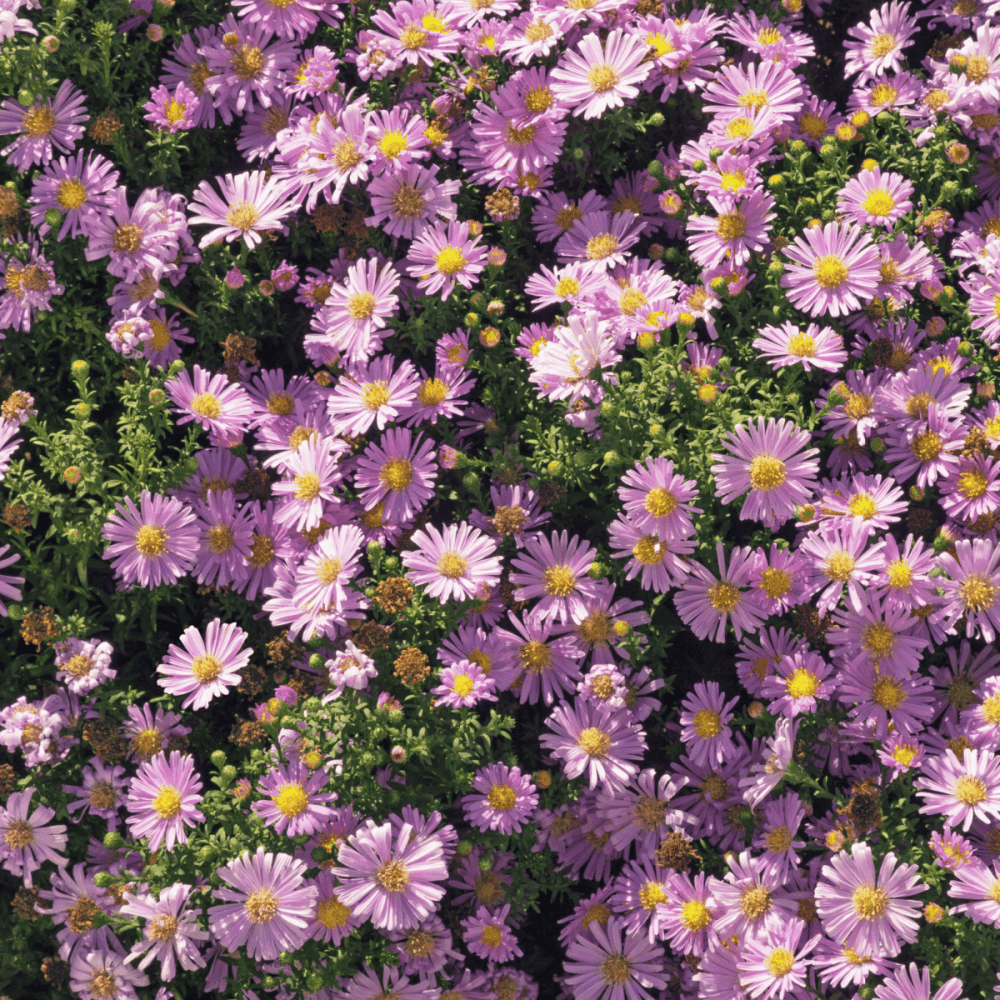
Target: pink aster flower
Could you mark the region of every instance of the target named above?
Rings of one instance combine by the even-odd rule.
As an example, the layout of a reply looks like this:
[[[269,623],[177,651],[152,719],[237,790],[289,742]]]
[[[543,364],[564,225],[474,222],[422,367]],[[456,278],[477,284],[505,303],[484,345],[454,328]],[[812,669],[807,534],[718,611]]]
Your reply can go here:
[[[966,624],[965,634],[968,639],[979,633],[986,642],[992,643],[1000,627],[1000,546],[988,539],[974,539],[955,542],[955,556],[943,552],[939,557],[939,564],[948,576],[942,581],[945,591],[941,623],[947,631],[953,631],[957,622],[964,616]]]
[[[497,701],[497,697],[493,692],[496,686],[495,678],[487,675],[479,665],[469,660],[464,660],[443,669],[439,678],[441,683],[430,692],[435,697],[435,704],[451,708],[472,707],[480,701]]]
[[[843,42],[847,53],[845,71],[849,76],[858,75],[857,83],[862,84],[881,74],[898,72],[902,69],[903,49],[913,44],[912,39],[918,28],[918,19],[910,14],[910,5],[892,0],[872,12],[870,23],[857,25],[848,29],[847,33],[853,40]]]
[[[473,787],[477,792],[465,796],[460,800],[467,822],[481,831],[492,830],[505,835],[521,832],[523,823],[527,823],[539,804],[535,786],[527,775],[523,775],[518,767],[508,768],[503,762],[478,769],[473,779]]]
[[[115,830],[119,822],[118,811],[125,803],[128,780],[125,776],[125,768],[120,765],[109,766],[96,757],[82,769],[82,786],[62,785],[62,791],[67,794],[76,796],[76,801],[69,803],[66,810],[71,813],[81,810],[80,817],[89,813],[105,820],[109,830]]]
[[[181,715],[158,708],[154,712],[147,702],[142,708],[136,705],[128,706],[128,719],[120,729],[120,735],[128,744],[129,754],[132,760],[145,761],[168,749],[171,740],[175,737],[189,735],[192,729],[181,724]]]
[[[785,323],[780,327],[765,325],[759,329],[759,334],[752,345],[774,370],[799,363],[806,372],[818,369],[833,372],[839,371],[848,360],[842,336],[829,327],[820,328],[816,323],[809,324],[805,330],[793,323]]]
[[[22,791],[10,793],[5,807],[0,807],[0,857],[3,869],[16,876],[24,875],[24,887],[32,887],[32,874],[46,861],[51,861],[61,868],[66,867],[67,859],[59,852],[65,849],[67,841],[65,825],[46,825],[55,815],[55,809],[39,804],[29,817],[30,800],[37,789],[30,787]]]
[[[89,117],[83,103],[87,96],[66,78],[61,84],[54,100],[37,100],[26,108],[18,100],[8,99],[0,107],[0,134],[17,134],[18,138],[3,150],[3,154],[19,172],[24,172],[34,165],[45,165],[51,160],[53,149],[61,153],[70,153],[85,131],[82,123]]]
[[[428,596],[438,599],[442,604],[451,599],[472,599],[484,587],[490,588],[500,583],[501,559],[496,554],[497,542],[465,522],[455,525],[445,525],[440,531],[431,524],[413,534],[411,544],[415,547],[402,553],[402,561],[412,582],[425,588]]]
[[[614,916],[608,919],[604,927],[597,921],[591,922],[587,930],[572,941],[566,951],[567,959],[564,963],[566,983],[576,998],[620,997],[624,1000],[652,1000],[652,995],[647,989],[665,989],[668,982],[665,973],[662,944],[649,942],[645,934],[629,934],[625,932],[622,917]],[[606,989],[611,985],[611,993]]]
[[[902,735],[918,734],[934,717],[936,713],[930,680],[918,674],[897,676],[888,671],[883,673],[872,661],[859,660],[855,662],[842,663],[839,697],[842,702],[853,706],[849,711],[850,716],[867,728],[875,740],[888,738],[890,724]]]
[[[579,263],[590,273],[600,273],[619,265],[626,265],[630,256],[629,249],[640,241],[642,227],[636,223],[637,216],[632,212],[611,213],[602,209],[584,214],[556,243],[556,252],[561,262],[570,264]]]
[[[93,941],[94,946],[84,946],[73,950],[69,972],[70,987],[81,1000],[139,1000],[134,987],[149,985],[149,977],[144,973],[128,965],[124,950],[117,938],[112,935],[108,939]]]
[[[487,907],[480,905],[475,915],[462,920],[463,938],[469,951],[486,961],[500,963],[512,961],[523,954],[516,937],[507,922],[511,904],[507,904],[492,913]]]
[[[811,573],[803,582],[802,596],[807,599],[820,594],[816,607],[821,616],[834,609],[843,595],[846,586],[848,604],[857,611],[864,606],[863,588],[874,583],[884,564],[883,550],[885,542],[881,539],[871,544],[867,524],[853,519],[849,523],[824,522],[802,540],[799,549],[809,560]]]
[[[337,896],[346,905],[351,907],[354,916],[360,920],[370,917],[375,928],[390,930],[413,928],[433,912],[446,891],[438,884],[448,877],[441,838],[436,835],[413,837],[413,825],[405,822],[396,833],[391,821],[378,825],[370,818],[365,825],[350,836],[338,853],[338,864],[329,870],[343,884]]]
[[[59,643],[54,646],[56,653],[57,679],[66,685],[67,689],[76,695],[85,695],[106,681],[114,679],[118,672],[110,667],[111,659],[114,649],[110,643],[97,640],[82,640],[72,636],[63,643]]]
[[[338,435],[362,436],[374,425],[382,432],[389,423],[397,421],[410,410],[417,396],[418,378],[416,371],[410,361],[402,360],[394,372],[395,358],[387,354],[368,363],[359,363],[348,373],[343,374],[325,401],[333,430]]]
[[[759,696],[769,700],[768,711],[772,714],[779,714],[793,719],[797,714],[817,712],[817,701],[830,699],[837,690],[839,679],[831,676],[834,667],[815,651],[800,649],[778,659],[775,673],[765,676]]]
[[[913,208],[910,198],[914,189],[913,183],[899,173],[888,172],[883,175],[878,165],[869,170],[862,170],[845,184],[838,196],[838,209],[855,222],[875,227],[882,226],[891,231],[896,221]]]
[[[705,87],[705,111],[717,112],[716,120],[722,124],[737,120],[750,112],[758,114],[765,109],[771,111],[778,122],[791,122],[800,111],[804,93],[804,89],[801,78],[782,62],[768,61],[751,61],[745,69],[737,65],[724,65],[719,76]]]
[[[970,859],[967,863],[955,866],[956,877],[948,887],[949,898],[969,901],[955,907],[951,912],[967,914],[974,922],[990,925],[1000,930],[1000,862],[994,862],[992,871],[978,859],[974,860]]]
[[[275,524],[286,526],[293,531],[309,531],[319,526],[327,504],[338,504],[340,500],[335,491],[342,480],[342,471],[337,467],[341,456],[348,448],[344,442],[315,434],[301,443],[286,463],[286,478],[272,485],[273,495],[283,498],[274,515]]]
[[[673,461],[661,458],[650,458],[624,474],[617,492],[624,508],[637,528],[655,533],[661,539],[686,538],[694,533],[692,514],[703,512],[689,502],[698,498],[697,483],[675,472]]]
[[[137,583],[148,589],[177,581],[194,567],[198,550],[198,531],[196,514],[178,499],[166,497],[143,490],[140,496],[140,509],[126,496],[123,504],[116,504],[116,510],[102,528],[102,538],[110,543],[103,553],[103,558],[110,559],[121,588]]]
[[[414,440],[409,429],[395,428],[387,431],[377,444],[371,443],[359,458],[354,480],[366,511],[383,502],[383,519],[404,521],[414,516],[434,494],[433,486],[437,473],[437,465],[433,458],[435,448],[434,443],[420,435]]]
[[[417,288],[428,295],[440,292],[443,301],[448,299],[458,282],[468,289],[478,280],[478,276],[485,266],[485,249],[480,246],[482,236],[470,239],[468,223],[452,221],[445,226],[434,220],[411,244],[407,259],[410,263],[406,271],[412,276],[419,279]]]
[[[630,722],[626,712],[610,712],[602,707],[595,707],[589,702],[578,701],[571,706],[557,705],[545,723],[554,733],[540,736],[540,744],[559,760],[566,777],[573,779],[587,772],[591,789],[601,785],[609,791],[621,792],[640,770],[633,761],[640,761],[647,746],[642,728]]]
[[[185,828],[205,821],[205,817],[197,807],[202,798],[203,784],[195,772],[193,758],[174,749],[168,757],[162,753],[141,764],[130,785],[128,801],[129,815],[126,822],[133,838],[148,838],[148,850],[155,852],[163,845],[171,852],[176,844],[186,844],[188,840]]]
[[[716,494],[725,503],[730,503],[749,489],[749,493],[740,512],[741,519],[758,519],[774,531],[781,526],[811,497],[819,467],[817,448],[805,448],[811,438],[809,432],[798,428],[790,421],[769,419],[765,425],[764,418],[758,417],[756,424],[739,425],[723,443],[730,451],[730,455],[715,454],[711,457],[718,462],[710,468],[716,479]]]
[[[351,584],[360,567],[359,559],[364,536],[360,528],[352,524],[340,524],[325,532],[306,557],[297,567],[297,581],[294,598],[301,603],[334,608],[340,608],[350,603]]]
[[[968,831],[974,819],[990,824],[1000,819],[1000,756],[989,751],[965,748],[961,762],[951,750],[945,750],[941,755],[928,758],[923,765],[924,774],[913,783],[924,803],[919,810],[922,814],[938,815],[943,813],[949,826],[961,826],[964,831]]]
[[[142,956],[136,967],[142,971],[155,960],[160,963],[160,978],[167,983],[175,977],[178,965],[187,972],[206,967],[206,958],[199,950],[198,943],[210,941],[210,935],[195,922],[195,912],[187,906],[192,886],[181,883],[161,888],[158,900],[148,893],[140,895],[129,892],[123,892],[124,903],[118,911],[126,916],[141,917],[144,921],[144,939],[133,946],[127,961],[131,962]]]
[[[218,587],[242,583],[249,571],[248,562],[252,555],[253,521],[253,508],[248,506],[237,511],[235,498],[232,490],[208,490],[208,503],[196,502],[195,509],[198,515],[202,534],[197,563],[194,570],[199,584],[217,582]]]
[[[160,677],[156,683],[175,696],[186,695],[181,708],[199,710],[206,707],[213,698],[226,694],[229,688],[240,683],[242,670],[246,667],[253,653],[252,648],[242,648],[249,635],[233,623],[222,624],[220,617],[208,623],[204,638],[197,627],[191,625],[181,634],[180,641],[184,649],[171,643],[167,654],[157,668]]]
[[[719,766],[732,756],[736,750],[729,724],[733,717],[733,708],[739,701],[738,696],[727,702],[717,682],[697,682],[693,691],[682,702],[680,715],[681,737],[690,758],[696,766]]]
[[[159,130],[174,133],[195,128],[198,118],[199,106],[202,100],[183,80],[177,84],[173,93],[163,84],[150,90],[151,100],[142,106],[147,113],[144,118]]]
[[[787,289],[790,303],[814,317],[827,315],[837,317],[857,309],[877,294],[881,256],[872,244],[872,237],[856,226],[831,222],[822,227],[809,228],[783,252],[792,262],[781,279],[781,286]]]
[[[344,354],[348,361],[359,364],[374,354],[382,334],[387,330],[386,321],[397,314],[399,300],[396,292],[400,283],[400,275],[391,263],[381,264],[375,259],[360,259],[349,268],[343,283],[332,284],[326,301],[315,317],[312,326],[321,331],[330,347]]]
[[[233,0],[230,6],[236,9],[239,17],[253,24],[260,24],[276,34],[280,38],[291,41],[301,41],[316,31],[321,19],[328,24],[342,16],[337,10],[319,0],[294,0],[290,3],[274,3],[269,0]]]
[[[585,600],[597,597],[597,584],[587,574],[596,555],[596,550],[577,536],[570,539],[568,532],[552,533],[548,540],[540,533],[526,539],[523,553],[513,560],[513,566],[519,571],[511,573],[510,580],[517,588],[515,600],[541,599],[532,611],[543,618],[557,620],[563,623],[574,622],[586,616]]]
[[[588,34],[578,44],[575,51],[565,53],[563,61],[551,71],[552,92],[567,103],[577,115],[582,114],[587,119],[599,117],[608,109],[624,105],[626,100],[638,98],[639,92],[637,84],[643,83],[652,68],[645,61],[649,48],[642,40],[619,29],[609,32],[603,48],[597,34]]]
[[[370,199],[373,215],[365,219],[366,225],[379,228],[388,235],[412,239],[424,231],[437,217],[446,221],[455,221],[458,210],[454,198],[459,193],[461,180],[438,180],[439,165],[435,164],[428,168],[417,163],[373,179],[368,186],[365,194]]]
[[[923,967],[922,972],[914,962],[907,966],[899,966],[874,991],[875,1000],[959,1000],[964,988],[962,981],[954,977],[948,979],[932,994],[932,988],[929,967]],[[954,6],[949,2],[949,9]]]
[[[194,379],[185,369],[166,383],[165,390],[175,404],[175,413],[182,414],[177,421],[178,426],[194,420],[202,427],[219,435],[238,434],[243,432],[254,413],[252,401],[244,389],[238,384],[231,384],[223,374],[212,375],[196,364],[193,369]]]
[[[869,663],[878,667],[881,672],[901,675],[916,669],[930,640],[911,632],[913,621],[909,609],[892,605],[888,600],[883,603],[878,594],[867,590],[860,608],[843,610],[835,609],[833,613],[834,627],[827,635],[827,640],[834,648],[834,657],[848,660],[854,664]]]
[[[215,227],[198,243],[201,249],[224,239],[230,243],[240,237],[251,250],[261,244],[263,230],[276,230],[287,236],[288,230],[281,222],[297,208],[297,201],[286,197],[289,192],[286,184],[275,177],[268,180],[262,170],[215,178],[224,196],[220,197],[208,181],[202,181],[194,192],[189,220],[190,224],[202,224]]]
[[[787,995],[799,996],[801,988],[805,986],[808,967],[813,963],[806,957],[824,937],[819,933],[802,944],[802,938],[806,930],[806,922],[794,917],[764,938],[749,939],[742,949],[737,967],[741,982],[756,1000],[780,1000]]]
[[[319,889],[314,884],[304,884],[304,873],[308,865],[286,854],[266,852],[261,844],[252,857],[247,850],[232,863],[218,868],[218,875],[236,889],[216,889],[214,895],[226,903],[210,907],[208,913],[210,930],[229,953],[245,944],[250,959],[273,961],[285,950],[294,951],[305,943],[307,929],[312,920]]]
[[[743,800],[752,808],[756,808],[781,783],[792,759],[799,722],[789,718],[781,718],[776,724],[774,737],[769,738],[765,746],[764,760],[750,765],[749,774],[739,779],[739,786],[743,790]]]
[[[96,153],[79,151],[72,158],[62,157],[49,163],[33,184],[29,203],[32,225],[38,227],[39,236],[44,237],[51,231],[44,214],[52,207],[63,213],[63,221],[56,236],[57,240],[76,237],[86,230],[88,224],[109,206],[111,193],[118,185],[119,174],[111,161]]]
[[[312,834],[332,817],[333,811],[327,804],[337,800],[336,793],[322,793],[330,780],[330,775],[321,768],[312,772],[303,765],[294,763],[289,765],[281,764],[262,778],[257,789],[269,798],[255,801],[251,808],[279,833],[289,837]]]
[[[890,957],[898,953],[902,945],[916,940],[918,928],[916,916],[920,909],[920,901],[907,898],[924,892],[929,887],[919,880],[917,865],[897,865],[896,854],[890,851],[883,858],[877,876],[870,846],[863,842],[854,842],[849,855],[845,850],[835,855],[823,868],[815,891],[816,907],[827,935],[862,954],[876,954]]]
[[[689,559],[690,572],[673,598],[680,618],[700,638],[723,643],[727,623],[731,621],[737,640],[741,638],[744,631],[755,632],[766,616],[756,591],[746,589],[750,584],[755,554],[750,548],[735,547],[730,554],[728,569],[722,542],[716,542],[719,579],[707,567]]]
[[[718,216],[695,215],[688,218],[687,225],[689,236],[688,245],[692,258],[703,267],[712,268],[725,260],[736,266],[750,261],[752,251],[762,251],[767,242],[771,222],[775,217],[772,211],[775,203],[773,196],[766,192],[756,191],[736,203],[709,195],[707,200]]]

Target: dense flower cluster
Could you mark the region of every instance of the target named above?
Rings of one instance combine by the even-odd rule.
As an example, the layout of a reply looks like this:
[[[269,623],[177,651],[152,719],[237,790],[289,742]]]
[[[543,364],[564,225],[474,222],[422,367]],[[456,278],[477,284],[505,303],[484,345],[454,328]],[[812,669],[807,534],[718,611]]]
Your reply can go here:
[[[810,88],[803,68],[816,53],[796,1],[760,13],[614,0],[396,0],[360,17],[365,25],[336,52],[320,43],[348,12],[322,0],[235,0],[221,23],[181,36],[142,110],[165,136],[239,121],[244,171],[200,182],[190,198],[155,187],[130,192],[110,158],[80,149],[87,96],[67,79],[54,95],[0,104],[5,158],[31,180],[29,239],[1,260],[0,327],[25,336],[65,291],[40,241],[73,241],[114,280],[104,339],[125,360],[170,373],[162,389],[175,421],[207,436],[194,473],[171,490],[122,497],[103,522],[104,555],[122,592],[195,582],[249,603],[293,652],[231,742],[246,749],[245,775],[219,763],[212,793],[187,736],[235,692],[260,694],[248,631],[219,617],[184,629],[155,668],[168,708],[135,703],[115,722],[106,695],[119,673],[111,643],[71,636],[55,644],[55,692],[0,709],[0,741],[28,773],[77,760],[80,784],[60,784],[67,813],[93,834],[85,863],[68,855],[68,830],[27,779],[0,806],[0,866],[39,898],[27,912],[51,917],[70,988],[80,996],[133,1000],[190,972],[204,991],[321,1000],[802,998],[872,985],[879,1000],[932,1000],[957,1000],[966,986],[930,964],[932,927],[1000,927],[1000,543],[1000,409],[989,375],[1000,330],[1000,3],[885,3],[848,33],[849,102],[841,109]],[[496,442],[504,403],[495,361],[505,302],[490,300],[508,258],[467,208],[470,187],[489,189],[483,214],[499,240],[527,207],[538,252],[523,287],[536,312],[513,336],[520,381],[580,444],[615,441],[612,418],[637,380],[707,408],[746,385],[735,356],[771,387],[753,416],[721,406],[703,468],[646,446],[606,453],[614,516],[593,533],[549,510],[563,452],[529,470],[500,454],[490,492],[457,524],[440,521],[476,441]],[[225,260],[224,294],[240,294],[262,248],[349,202],[385,242],[305,273],[284,259],[256,285],[261,296],[290,293],[312,313],[303,346],[316,378],[261,366],[246,345],[221,371],[175,364],[192,339],[166,296],[194,267]],[[453,799],[434,810],[405,776],[428,727],[387,751],[335,729],[346,704],[373,726],[416,709],[463,724],[499,703],[538,708],[542,759],[561,781],[496,755],[449,777]],[[668,109],[682,91],[704,114],[702,134],[590,189],[569,183],[565,152],[574,135],[648,101]],[[564,919],[562,972],[543,985],[521,971],[526,913],[507,897],[516,847],[597,888]],[[710,678],[680,698],[674,754],[660,756],[664,677],[650,656],[654,616],[672,615],[699,641],[734,644],[748,709]],[[0,474],[8,469],[35,400],[13,391],[0,419]],[[383,807],[355,812],[357,791],[342,779],[354,753],[387,796]],[[316,944],[358,960],[335,977],[295,962],[294,953]],[[819,160],[825,197],[789,199],[792,180]],[[432,331],[425,369],[397,330],[417,319]],[[0,0],[0,37],[34,30],[15,0]],[[921,26],[947,32],[915,70],[905,60]],[[160,860],[187,864],[188,853],[211,874],[166,885]],[[924,154],[937,172],[929,180],[894,169],[893,156]],[[980,161],[962,204],[953,175],[975,148]],[[377,106],[367,90],[394,78],[400,86],[390,107]],[[916,804],[894,832],[882,812],[911,796]],[[20,601],[25,578],[0,573],[0,596]],[[757,523],[731,545],[720,518]],[[470,310],[461,325],[437,329],[457,301]],[[361,962],[372,940],[399,964]],[[422,617],[416,639],[403,632],[411,603]],[[919,845],[892,838],[919,825],[928,832]],[[128,33],[154,8],[135,0]],[[219,802],[243,804],[227,830]],[[659,387],[652,365],[676,352]],[[751,291],[766,302],[744,326]],[[435,643],[426,621],[448,621]]]

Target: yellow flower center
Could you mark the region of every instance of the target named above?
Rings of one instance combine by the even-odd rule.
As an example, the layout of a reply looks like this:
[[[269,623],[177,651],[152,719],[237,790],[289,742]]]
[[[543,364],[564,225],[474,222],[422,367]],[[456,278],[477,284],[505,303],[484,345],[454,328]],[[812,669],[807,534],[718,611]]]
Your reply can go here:
[[[397,458],[388,460],[380,470],[379,479],[389,490],[399,492],[406,490],[413,480],[413,466],[407,459]]]
[[[271,890],[267,888],[261,888],[249,894],[244,904],[244,909],[251,922],[258,925],[268,923],[274,919],[278,912],[280,901],[277,895]]]
[[[740,907],[741,911],[746,918],[751,921],[757,921],[770,912],[772,904],[770,891],[762,885],[758,885],[752,888],[746,887],[741,891]]]
[[[747,229],[747,218],[737,211],[721,215],[717,220],[716,233],[722,241],[732,241],[744,236]]]
[[[633,547],[633,555],[638,562],[644,565],[657,565],[662,563],[665,553],[665,549],[662,543],[656,535],[650,534],[641,537]]]
[[[576,744],[587,753],[590,758],[599,759],[605,757],[610,750],[611,740],[609,735],[596,727],[589,727],[581,731]]]
[[[328,586],[337,580],[342,570],[342,561],[338,558],[322,558],[315,569],[315,578],[324,586]]]
[[[361,399],[366,408],[370,411],[374,412],[389,402],[391,397],[390,391],[386,382],[381,380],[377,380],[363,387],[361,394]]]
[[[897,44],[895,37],[891,34],[885,33],[881,33],[873,36],[869,41],[868,46],[868,50],[873,59],[883,58],[894,50]]]
[[[150,525],[143,525],[138,530],[135,537],[135,548],[140,554],[148,558],[162,556],[167,550],[168,533],[161,527]]]
[[[663,889],[661,884],[653,881],[647,881],[639,891],[639,896],[642,907],[646,910],[653,910],[657,904],[667,903],[668,898]]]
[[[369,318],[373,315],[376,304],[376,297],[371,293],[366,291],[352,295],[348,300],[347,305],[347,311],[349,316],[356,321]],[[375,384],[385,385],[384,382]]]
[[[989,483],[987,477],[977,470],[961,473],[957,480],[957,490],[970,499],[977,499],[983,496],[987,491]]]
[[[293,480],[295,488],[294,495],[296,499],[304,501],[310,501],[316,498],[322,490],[322,484],[319,476],[312,473],[296,475]]]
[[[891,628],[883,623],[873,623],[866,626],[862,631],[862,647],[870,653],[872,659],[880,660],[891,656],[896,644],[896,635]]]
[[[855,561],[852,555],[844,550],[832,552],[825,558],[823,569],[824,575],[832,581],[846,582],[851,576],[855,567]]]
[[[248,201],[243,201],[230,206],[226,216],[226,225],[238,229],[241,233],[245,233],[252,229],[259,219],[260,215],[256,207]]]
[[[622,955],[614,954],[608,956],[598,967],[603,981],[606,985],[619,986],[626,983],[631,978],[631,962]]]
[[[689,932],[698,932],[703,930],[713,921],[713,916],[703,901],[695,899],[685,902],[680,909],[680,922]]]
[[[513,789],[506,785],[493,785],[487,797],[490,807],[496,811],[508,811],[513,808],[516,802],[516,794]]]
[[[815,673],[805,668],[797,668],[785,682],[788,695],[793,699],[814,696],[821,682],[819,677]]]
[[[214,554],[222,554],[231,550],[235,541],[235,537],[231,528],[225,524],[219,523],[210,528],[206,535],[206,540],[207,548]]]
[[[438,572],[443,576],[450,579],[455,579],[461,577],[467,573],[468,569],[468,563],[464,556],[454,550],[448,550],[442,554],[437,563]]]
[[[813,263],[813,274],[818,284],[825,289],[834,289],[839,287],[848,280],[849,269],[839,256],[830,254],[817,257]]]
[[[912,763],[918,752],[917,747],[912,744],[898,744],[893,750],[891,754],[892,758],[905,767],[909,767]]]
[[[437,253],[435,264],[438,271],[446,275],[454,275],[463,269],[467,261],[460,249],[454,247],[448,246]]]
[[[865,492],[852,497],[848,504],[848,509],[852,515],[868,520],[877,515],[878,511],[878,505],[869,493]]]
[[[182,797],[176,788],[170,785],[163,785],[150,803],[153,809],[161,819],[169,819],[178,815],[181,811]]]
[[[575,575],[569,566],[565,564],[559,564],[546,568],[543,577],[545,594],[562,598],[567,597],[576,589],[577,583]]]
[[[870,101],[873,107],[878,107],[885,108],[892,104],[896,99],[898,95],[897,89],[889,84],[880,83],[873,87],[870,93]]]
[[[801,331],[791,338],[786,345],[786,352],[790,355],[797,357],[815,357],[816,353],[816,343],[814,338]]]
[[[897,708],[907,700],[907,694],[902,688],[902,682],[890,676],[883,676],[874,682],[872,689],[872,701],[888,712]]]
[[[586,246],[586,255],[587,259],[593,261],[606,259],[613,254],[619,249],[619,242],[611,233],[603,233],[589,239]]]
[[[551,651],[545,643],[536,641],[530,641],[520,646],[518,652],[518,660],[523,669],[530,674],[539,675],[546,670],[550,669],[552,656]]]
[[[608,63],[601,63],[592,67],[587,74],[587,78],[595,93],[603,94],[613,89],[619,83],[620,79],[615,67]]]
[[[766,968],[772,977],[779,978],[787,975],[792,971],[794,963],[794,954],[789,950],[783,947],[779,947],[769,954],[765,962]]]
[[[328,899],[321,901],[317,908],[316,919],[327,928],[339,928],[345,926],[351,914],[352,910],[340,902],[335,895]]]
[[[403,133],[397,130],[391,130],[384,134],[379,143],[379,147],[384,156],[388,159],[395,159],[408,148],[408,139]]]
[[[776,854],[782,854],[789,850],[793,840],[792,835],[787,826],[783,824],[769,831],[765,838],[765,845],[767,850]]]
[[[882,917],[886,912],[890,902],[890,897],[884,890],[877,888],[871,883],[857,887],[852,896],[852,901],[855,914],[859,920],[874,921]]]
[[[560,279],[555,286],[554,291],[557,296],[565,298],[576,295],[580,292],[581,287],[579,281],[571,276],[567,276]],[[537,357],[537,352],[533,352]]]
[[[770,455],[762,454],[755,457],[751,462],[749,468],[749,476],[751,488],[762,491],[769,491],[780,487],[786,480],[785,464],[779,459]]]
[[[309,799],[301,783],[295,782],[283,785],[277,795],[272,797],[272,800],[280,812],[290,818],[297,816],[308,807]]]
[[[721,718],[715,711],[708,709],[703,709],[694,714],[692,725],[697,735],[702,739],[712,739],[724,730]]]
[[[442,380],[435,378],[430,378],[423,382],[418,391],[418,400],[422,406],[430,407],[437,406],[447,398],[449,390],[449,385]]]
[[[790,590],[792,586],[792,577],[784,570],[776,568],[769,568],[762,573],[760,587],[770,599],[779,599],[785,596]]]
[[[741,603],[742,595],[738,588],[727,582],[723,581],[715,584],[707,590],[706,596],[710,604],[715,610],[726,614],[730,613]]]
[[[672,492],[664,488],[655,487],[647,493],[643,506],[645,510],[655,518],[661,518],[669,516],[677,507],[677,499]]]
[[[988,786],[983,780],[969,775],[963,775],[956,782],[953,793],[957,800],[968,806],[975,806],[985,801],[988,796]]]
[[[993,584],[982,574],[972,574],[963,581],[959,589],[959,594],[966,611],[979,612],[989,610],[995,604],[1000,587]]]
[[[216,680],[223,670],[223,664],[214,656],[207,654],[193,658],[191,666],[191,674],[200,684],[206,684]]]
[[[71,178],[61,182],[57,190],[56,201],[59,206],[68,211],[79,209],[88,200],[86,188],[78,178]]]
[[[474,681],[468,676],[463,674],[455,677],[452,686],[452,691],[459,695],[460,698],[466,698],[471,694],[474,688]]]
[[[375,877],[380,886],[387,892],[394,893],[403,892],[411,882],[406,865],[402,862],[396,859],[383,863],[376,868]]]

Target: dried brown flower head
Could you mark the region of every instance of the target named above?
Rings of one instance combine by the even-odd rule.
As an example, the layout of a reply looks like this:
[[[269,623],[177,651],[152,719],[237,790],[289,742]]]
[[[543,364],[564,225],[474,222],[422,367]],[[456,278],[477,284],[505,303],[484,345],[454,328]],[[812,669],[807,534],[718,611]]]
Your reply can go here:
[[[380,583],[376,590],[375,601],[382,610],[389,614],[399,614],[409,606],[414,594],[414,588],[406,578],[400,576],[388,578]]]
[[[112,110],[107,110],[96,117],[87,132],[95,142],[104,145],[112,144],[118,131],[124,127],[117,113]]]
[[[404,685],[412,687],[421,683],[430,673],[430,662],[428,657],[416,647],[405,647],[394,662],[394,675],[401,680]]]
[[[3,512],[3,521],[17,533],[27,529],[31,523],[31,513],[29,508],[25,504],[18,502],[5,504]]]
[[[24,615],[19,633],[26,644],[31,643],[35,645],[37,652],[41,650],[43,644],[56,638],[58,634],[58,628],[54,608],[42,606],[37,609],[30,608]]]
[[[383,650],[388,648],[393,629],[389,626],[385,626],[372,622],[366,622],[354,632],[353,641],[362,651],[368,654],[378,650]]]

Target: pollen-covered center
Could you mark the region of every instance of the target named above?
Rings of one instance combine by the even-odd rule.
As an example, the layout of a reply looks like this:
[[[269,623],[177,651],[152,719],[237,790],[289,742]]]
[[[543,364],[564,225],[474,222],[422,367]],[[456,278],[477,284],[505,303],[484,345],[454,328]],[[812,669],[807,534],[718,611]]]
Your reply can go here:
[[[852,895],[852,901],[855,914],[859,920],[874,921],[882,917],[887,911],[890,901],[888,893],[872,884],[865,884],[855,889]]]
[[[593,759],[602,759],[610,752],[611,743],[610,736],[599,728],[589,727],[582,730],[577,740],[577,745]]]
[[[384,891],[391,893],[401,893],[410,885],[410,877],[406,865],[397,858],[378,865],[375,871],[375,879]]]
[[[621,80],[614,66],[608,63],[601,63],[594,66],[588,71],[587,78],[595,93],[603,94],[613,89]]]
[[[849,268],[839,256],[827,254],[817,257],[813,263],[813,274],[818,284],[824,289],[831,290],[838,288],[848,280]]]
[[[436,564],[438,572],[443,576],[450,579],[455,579],[464,576],[468,570],[468,562],[464,556],[459,552],[455,550],[448,550],[441,555]]]
[[[751,488],[762,491],[767,491],[775,489],[783,485],[787,478],[786,467],[783,461],[774,456],[766,454],[756,455],[751,461],[748,470]]]
[[[168,535],[164,528],[152,525],[143,525],[137,530],[135,538],[135,549],[142,555],[148,558],[161,556],[166,552]]]

